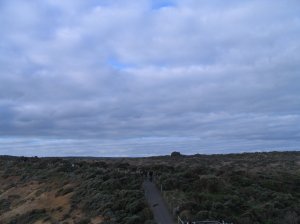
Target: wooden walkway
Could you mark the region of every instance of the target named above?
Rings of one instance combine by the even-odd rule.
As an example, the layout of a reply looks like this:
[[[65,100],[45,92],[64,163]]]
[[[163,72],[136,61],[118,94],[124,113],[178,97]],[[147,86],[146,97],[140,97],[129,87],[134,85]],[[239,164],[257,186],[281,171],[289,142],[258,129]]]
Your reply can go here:
[[[154,183],[147,180],[143,182],[143,187],[145,191],[145,195],[149,205],[153,213],[154,217],[155,220],[157,224],[175,224],[175,223],[161,195],[159,190],[157,188]]]

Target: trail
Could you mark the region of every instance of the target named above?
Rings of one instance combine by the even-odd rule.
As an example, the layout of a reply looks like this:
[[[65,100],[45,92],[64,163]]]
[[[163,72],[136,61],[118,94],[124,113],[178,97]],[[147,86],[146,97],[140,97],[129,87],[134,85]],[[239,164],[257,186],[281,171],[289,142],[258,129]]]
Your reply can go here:
[[[153,213],[155,221],[159,224],[175,224],[175,223],[159,191],[153,182],[147,180],[143,182],[143,187],[145,191],[146,198],[151,209]]]

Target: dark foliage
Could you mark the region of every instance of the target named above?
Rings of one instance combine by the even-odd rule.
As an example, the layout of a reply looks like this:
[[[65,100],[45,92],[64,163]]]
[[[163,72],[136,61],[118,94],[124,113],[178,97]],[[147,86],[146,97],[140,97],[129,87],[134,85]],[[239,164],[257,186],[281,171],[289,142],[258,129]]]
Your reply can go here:
[[[300,175],[299,171],[300,157],[300,152],[287,152],[283,153],[275,152],[269,153],[238,154],[226,155],[216,155],[208,156],[204,155],[188,156],[183,157],[179,160],[174,161],[170,158],[166,157],[153,159],[152,163],[168,164],[173,164],[174,169],[172,170],[161,167],[156,178],[158,184],[163,186],[168,204],[173,208],[178,207],[183,218],[194,220],[223,220],[235,223],[270,223],[274,224],[285,223],[296,224],[300,222]]]
[[[9,223],[10,224],[32,224],[39,220],[51,220],[50,216],[48,214],[47,216],[46,210],[42,209],[37,209],[39,210],[33,210],[29,212],[22,215],[18,215],[12,219]]]

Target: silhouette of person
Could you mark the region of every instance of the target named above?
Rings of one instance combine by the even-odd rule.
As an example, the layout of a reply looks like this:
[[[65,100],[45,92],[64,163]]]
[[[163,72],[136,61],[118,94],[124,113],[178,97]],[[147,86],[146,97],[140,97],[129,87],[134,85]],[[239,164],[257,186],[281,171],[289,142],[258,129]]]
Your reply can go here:
[[[149,179],[152,183],[153,177],[153,171],[149,171]]]

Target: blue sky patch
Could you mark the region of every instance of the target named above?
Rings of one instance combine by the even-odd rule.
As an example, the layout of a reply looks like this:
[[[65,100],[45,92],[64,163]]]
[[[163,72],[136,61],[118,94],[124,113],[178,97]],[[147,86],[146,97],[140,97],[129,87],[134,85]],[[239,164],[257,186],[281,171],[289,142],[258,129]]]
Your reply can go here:
[[[172,7],[176,6],[175,2],[170,0],[160,0],[162,1],[157,0],[153,0],[152,3],[152,9],[158,10],[159,9],[166,7]]]

